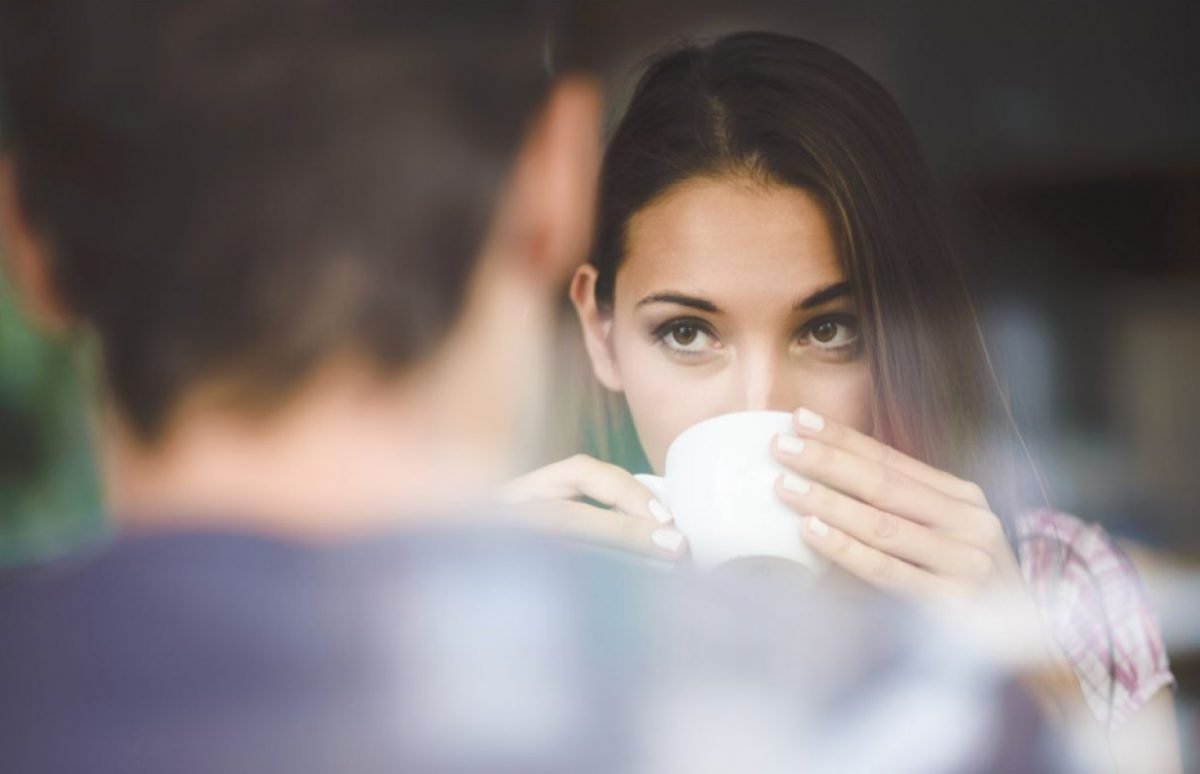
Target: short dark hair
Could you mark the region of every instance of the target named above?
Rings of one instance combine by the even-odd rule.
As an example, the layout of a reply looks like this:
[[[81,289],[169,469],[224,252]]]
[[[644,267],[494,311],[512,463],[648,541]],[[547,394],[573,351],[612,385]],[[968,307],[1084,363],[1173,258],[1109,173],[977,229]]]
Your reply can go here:
[[[161,3],[136,0],[1,0],[0,5],[0,118],[17,173],[20,206],[51,248],[54,281],[68,307],[98,330],[110,391],[139,434],[152,440],[187,387],[214,378],[234,385],[238,399],[274,401],[334,351],[354,351],[389,369],[403,367],[436,345],[458,313],[469,274],[518,143],[549,82],[544,57],[551,8],[546,0],[212,0]]]

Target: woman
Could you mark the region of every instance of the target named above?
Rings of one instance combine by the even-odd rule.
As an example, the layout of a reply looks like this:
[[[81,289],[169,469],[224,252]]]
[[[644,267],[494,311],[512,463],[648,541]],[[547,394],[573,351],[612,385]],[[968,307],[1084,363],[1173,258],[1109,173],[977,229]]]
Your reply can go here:
[[[664,53],[645,72],[608,146],[602,170],[598,239],[593,259],[575,275],[571,291],[595,377],[609,392],[622,394],[648,461],[661,472],[666,448],[681,430],[711,416],[750,408],[793,411],[799,440],[777,439],[773,451],[786,468],[804,477],[783,476],[777,493],[801,515],[797,525],[813,548],[849,573],[893,592],[924,598],[967,598],[993,587],[1019,587],[1027,581],[1081,681],[1083,695],[1119,747],[1122,727],[1139,740],[1152,738],[1165,766],[1178,768],[1168,670],[1159,635],[1132,568],[1102,532],[1036,504],[1018,435],[997,386],[964,282],[938,221],[928,176],[907,123],[884,89],[845,58],[814,44],[773,34],[745,33]],[[600,510],[576,501],[566,504],[572,529],[660,556],[675,557],[687,550],[664,509],[625,470],[577,456],[514,481],[507,496],[523,502],[589,497],[614,510]],[[1048,590],[1050,581],[1090,601],[1060,610]],[[1126,758],[1135,768],[1165,770],[1142,754]],[[1083,588],[1098,568],[1110,568],[1102,582]]]

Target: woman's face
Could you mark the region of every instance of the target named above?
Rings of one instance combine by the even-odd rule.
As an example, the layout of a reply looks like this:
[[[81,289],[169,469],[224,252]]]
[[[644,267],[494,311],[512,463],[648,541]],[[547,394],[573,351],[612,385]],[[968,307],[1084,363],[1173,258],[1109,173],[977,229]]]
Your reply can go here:
[[[871,376],[861,345],[857,312],[824,213],[816,201],[803,190],[785,186],[767,186],[743,180],[702,178],[685,181],[637,213],[628,224],[627,254],[617,274],[611,316],[586,308],[588,281],[573,288],[596,374],[609,389],[624,391],[642,446],[655,470],[662,471],[667,446],[683,429],[709,417],[740,410],[792,410],[803,406],[869,433],[871,426]]]

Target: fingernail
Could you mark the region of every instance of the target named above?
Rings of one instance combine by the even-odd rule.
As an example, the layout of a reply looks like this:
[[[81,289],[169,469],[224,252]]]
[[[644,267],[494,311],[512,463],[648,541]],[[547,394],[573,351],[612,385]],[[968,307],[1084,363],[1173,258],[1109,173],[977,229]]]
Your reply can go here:
[[[817,517],[811,516],[808,520],[808,527],[810,531],[819,536],[825,536],[829,534],[829,529],[828,525]]]
[[[672,553],[677,553],[683,545],[684,538],[683,534],[673,529],[664,528],[655,531],[652,535],[652,542],[660,548]]]
[[[795,412],[795,421],[798,426],[814,431],[819,431],[823,429],[825,425],[824,418],[809,409],[801,408]]]
[[[779,434],[776,438],[777,447],[782,451],[786,453],[795,455],[803,452],[805,445],[803,439],[790,435]]]
[[[806,494],[811,489],[811,485],[808,480],[786,471],[783,475],[782,485],[785,490],[798,494]]]
[[[673,517],[664,505],[656,499],[651,499],[648,504],[648,509],[653,517],[660,523],[665,524],[669,523],[673,521]]]

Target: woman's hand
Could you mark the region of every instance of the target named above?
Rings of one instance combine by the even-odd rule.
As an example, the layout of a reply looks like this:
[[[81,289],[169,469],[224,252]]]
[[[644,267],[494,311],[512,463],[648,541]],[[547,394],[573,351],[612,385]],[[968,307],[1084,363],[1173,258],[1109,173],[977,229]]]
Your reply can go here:
[[[779,435],[772,446],[775,457],[790,470],[777,481],[777,494],[803,517],[802,532],[810,547],[837,565],[873,585],[922,600],[937,599],[966,600],[1000,584],[1008,588],[1024,587],[1020,570],[997,516],[992,512],[980,487],[916,460],[868,436],[802,408],[792,415],[796,437]]]
[[[518,510],[535,528],[660,559],[677,560],[686,550],[684,536],[673,528],[670,514],[648,489],[622,468],[580,454],[541,468],[508,482],[499,492],[499,501],[519,506]],[[586,498],[605,507],[582,503],[579,498]]]
[[[933,607],[953,615],[953,622],[982,649],[1019,673],[1050,716],[1073,728],[1073,740],[1106,756],[1106,745],[1068,661],[1046,633],[1000,523],[979,486],[920,462],[876,440],[802,408],[792,416],[796,437],[777,436],[772,453],[790,470],[777,481],[777,494],[803,517],[801,530],[807,543],[832,562],[873,585],[922,602],[960,603]]]

